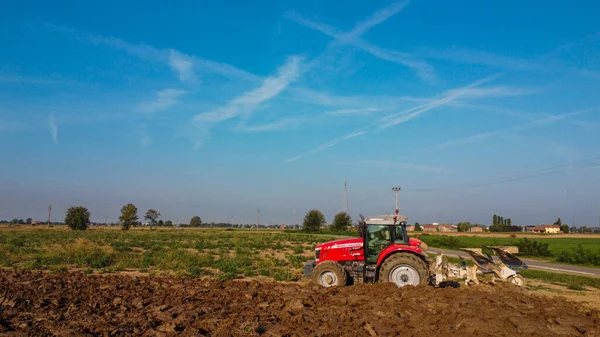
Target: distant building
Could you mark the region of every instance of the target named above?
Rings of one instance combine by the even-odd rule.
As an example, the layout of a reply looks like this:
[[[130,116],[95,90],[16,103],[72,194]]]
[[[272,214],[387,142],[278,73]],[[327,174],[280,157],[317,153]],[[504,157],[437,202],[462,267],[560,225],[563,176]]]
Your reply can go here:
[[[406,227],[406,231],[411,231],[409,232],[415,231],[415,226],[413,225],[407,225]]]
[[[469,229],[469,232],[484,232],[484,229],[482,227],[478,226],[474,226]]]
[[[543,225],[538,225],[531,228],[530,231],[536,233],[545,233],[556,234],[561,232],[561,230],[560,226],[556,225],[545,224]],[[526,227],[526,229],[529,229],[529,228]]]
[[[438,230],[438,226],[433,224],[423,224],[425,225],[421,225],[421,229],[422,228],[424,232],[437,232]]]
[[[442,224],[438,226],[439,232],[457,232],[457,226],[453,225],[446,224]]]

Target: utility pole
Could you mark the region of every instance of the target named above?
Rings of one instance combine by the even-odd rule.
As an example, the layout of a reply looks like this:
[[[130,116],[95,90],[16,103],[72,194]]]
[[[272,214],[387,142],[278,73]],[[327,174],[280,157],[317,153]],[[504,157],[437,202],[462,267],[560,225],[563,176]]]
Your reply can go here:
[[[345,212],[348,213],[348,205],[347,188],[347,184],[345,180],[344,184],[345,200]]]
[[[259,227],[260,221],[260,209],[257,209],[257,232]]]
[[[395,192],[396,198],[396,205],[394,219],[394,224],[397,221],[398,217],[399,210],[398,207],[398,195],[401,189],[400,187],[394,187],[391,189]]]
[[[294,207],[293,212],[293,216],[292,227],[293,225],[295,229],[296,222],[295,224],[295,211],[296,211]]]
[[[48,210],[48,218],[47,223],[48,227],[50,227],[51,217],[51,213],[52,207],[53,206],[49,205]]]

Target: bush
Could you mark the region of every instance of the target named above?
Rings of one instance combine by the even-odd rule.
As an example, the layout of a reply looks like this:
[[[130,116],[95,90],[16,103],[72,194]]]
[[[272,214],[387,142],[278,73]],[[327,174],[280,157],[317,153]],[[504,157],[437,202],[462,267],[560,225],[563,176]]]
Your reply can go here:
[[[600,266],[600,252],[584,249],[580,243],[576,248],[572,248],[569,250],[561,251],[556,257],[556,261],[572,264],[585,264],[589,265]]]
[[[303,227],[305,231],[317,231],[323,226],[327,223],[325,218],[322,212],[318,210],[314,209],[309,211],[308,211],[304,218]]]
[[[334,221],[331,227],[331,231],[338,232],[345,231],[352,225],[352,221],[351,218],[349,214],[345,212],[341,212],[337,214],[336,214],[334,218]]]
[[[455,237],[451,236],[444,236],[440,237],[435,237],[430,239],[421,237],[429,246],[448,249],[457,249],[462,248],[466,246],[461,240]],[[425,234],[421,236],[426,236]]]
[[[525,238],[517,241],[516,245],[519,249],[519,254],[524,256],[543,257],[548,257],[553,256],[549,249],[549,243],[544,243],[539,241],[529,240]]]
[[[90,222],[90,213],[86,207],[80,206],[73,206],[68,209],[65,219],[65,224],[73,230],[86,230]]]

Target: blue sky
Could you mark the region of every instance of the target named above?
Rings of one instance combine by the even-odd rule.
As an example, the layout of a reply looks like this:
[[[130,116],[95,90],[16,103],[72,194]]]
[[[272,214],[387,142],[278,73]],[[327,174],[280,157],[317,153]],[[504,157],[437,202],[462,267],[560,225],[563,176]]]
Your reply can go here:
[[[91,210],[93,221],[115,220],[123,203],[134,202],[142,214],[150,207],[158,209],[164,218],[184,223],[197,214],[205,221],[256,222],[256,209],[261,209],[261,223],[291,223],[294,212],[298,223],[309,208],[321,208],[329,221],[344,207],[344,181],[348,182],[348,204],[352,216],[394,212],[393,185],[401,186],[400,209],[413,222],[467,221],[490,224],[494,212],[522,225],[554,221],[558,216],[566,223],[599,225],[600,177],[600,24],[592,14],[600,11],[598,2],[461,2],[415,0],[371,2],[266,1],[184,2],[140,2],[22,1],[4,5],[0,15],[0,152],[4,161],[0,173],[0,218],[29,217],[43,219],[48,204],[53,204],[54,218],[61,221],[68,206],[83,204]]]

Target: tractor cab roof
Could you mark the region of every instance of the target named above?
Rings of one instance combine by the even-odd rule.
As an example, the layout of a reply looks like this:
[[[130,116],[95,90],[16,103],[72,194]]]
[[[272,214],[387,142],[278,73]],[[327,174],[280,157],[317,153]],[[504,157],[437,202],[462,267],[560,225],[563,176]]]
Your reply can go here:
[[[372,216],[366,217],[364,221],[368,225],[398,225],[401,223],[406,223],[407,221],[407,217],[403,215],[399,215],[398,214],[396,223],[394,223],[394,215],[392,214],[388,214],[386,215],[382,215]]]

